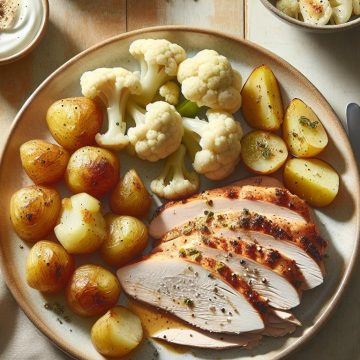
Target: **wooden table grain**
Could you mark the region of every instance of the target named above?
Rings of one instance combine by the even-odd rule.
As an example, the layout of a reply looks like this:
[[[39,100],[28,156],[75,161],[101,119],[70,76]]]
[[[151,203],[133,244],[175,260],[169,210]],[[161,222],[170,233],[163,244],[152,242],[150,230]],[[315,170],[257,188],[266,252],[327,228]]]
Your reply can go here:
[[[155,25],[178,24],[216,29],[250,39],[282,56],[306,74],[321,90],[338,113],[340,118],[344,121],[344,106],[351,101],[360,101],[360,58],[359,31],[337,35],[333,38],[327,35],[307,35],[290,28],[268,13],[261,5],[259,0],[50,0],[50,18],[46,34],[37,48],[30,54],[17,62],[0,67],[0,151],[15,116],[25,101],[41,82],[57,68],[73,56],[98,42],[110,37],[124,32]],[[343,301],[334,317],[329,323],[307,346],[291,357],[294,360],[308,359],[327,360],[360,360],[360,307],[357,302],[360,295],[360,271],[357,271]],[[7,324],[5,331],[1,325],[0,348],[0,358],[5,360],[20,359],[68,359],[67,355],[58,350],[39,333],[18,307],[7,290],[0,276],[0,307],[6,308],[6,312],[0,312],[0,324]],[[23,346],[30,343],[38,344],[28,350]],[[337,82],[346,86],[332,86]]]

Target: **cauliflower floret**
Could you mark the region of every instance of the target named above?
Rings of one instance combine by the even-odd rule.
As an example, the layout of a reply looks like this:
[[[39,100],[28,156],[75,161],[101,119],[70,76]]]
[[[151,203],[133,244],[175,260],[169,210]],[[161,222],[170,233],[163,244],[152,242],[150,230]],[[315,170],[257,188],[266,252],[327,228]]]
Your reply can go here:
[[[98,133],[95,138],[96,142],[102,147],[119,150],[127,146],[128,142],[128,138],[125,134],[126,130],[126,123],[124,120],[126,105],[129,94],[139,94],[141,91],[141,86],[139,78],[133,73],[123,68],[99,68],[92,71],[85,72],[81,77],[80,81],[83,95],[91,99],[97,98],[100,99],[107,109],[108,126],[108,130],[103,134]]]
[[[202,50],[193,57],[187,59],[180,64],[177,77],[178,81],[182,84],[182,92],[186,99],[195,102],[199,106],[206,106],[213,109],[226,111],[232,113],[236,112],[241,106],[241,77],[239,73],[233,69],[228,59],[213,50]]]
[[[164,168],[160,175],[156,179],[151,182],[151,191],[160,197],[170,200],[175,200],[187,197],[197,192],[199,188],[199,177],[195,172],[191,172],[186,169],[184,162],[186,151],[185,145],[180,145],[177,151],[168,157]]]
[[[180,114],[176,110],[174,106],[162,101],[158,101],[147,105],[146,111],[133,103],[129,103],[128,110],[130,116],[134,119],[136,126],[128,130],[128,135],[130,142],[134,147],[137,154],[141,159],[155,162],[168,156],[179,148],[184,131]]]
[[[178,66],[186,57],[186,53],[184,49],[178,45],[170,42],[164,39],[140,39],[133,42],[130,46],[129,50],[130,54],[140,62],[141,70],[141,77],[142,91],[140,95],[135,97],[134,98],[136,102],[144,106],[151,102],[161,85],[162,85],[177,75]]]
[[[214,110],[208,110],[207,113],[208,122],[197,118],[193,119],[187,118],[183,118],[183,123],[185,130],[184,142],[192,156],[194,160],[193,165],[194,169],[199,173],[204,175],[211,180],[220,180],[230,175],[234,170],[240,159],[241,145],[240,141],[243,133],[239,123],[228,113]]]
[[[296,19],[298,19],[300,8],[298,0],[278,0],[276,4],[276,7],[281,11],[287,15]]]
[[[353,13],[356,15],[360,15],[360,0],[353,0]]]
[[[326,25],[329,21],[332,15],[332,8],[328,0],[299,0],[300,11],[305,23],[308,23],[314,25]]]
[[[330,4],[332,8],[332,20],[334,20],[335,24],[342,24],[347,22],[350,18],[352,14],[353,10],[353,0],[330,0]]]
[[[159,90],[159,92],[160,96],[164,98],[166,102],[173,105],[177,105],[179,101],[180,93],[180,89],[176,82],[170,81],[168,81],[168,82],[161,86]]]

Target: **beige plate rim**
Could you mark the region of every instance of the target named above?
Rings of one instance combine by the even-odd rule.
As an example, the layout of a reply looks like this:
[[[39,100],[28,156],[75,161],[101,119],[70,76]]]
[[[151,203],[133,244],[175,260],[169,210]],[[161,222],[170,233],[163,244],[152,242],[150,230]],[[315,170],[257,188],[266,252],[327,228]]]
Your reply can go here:
[[[298,81],[303,82],[316,97],[327,106],[330,113],[335,114],[329,103],[312,83],[303,75],[291,65],[281,58],[273,53],[247,40],[222,32],[208,29],[185,26],[174,25],[172,26],[164,26],[150,27],[121,34],[110,38],[93,46],[77,55],[61,66],[46,79],[43,82],[26,101],[16,116],[6,140],[0,159],[0,172],[2,172],[2,162],[12,135],[26,109],[35,97],[44,90],[51,81],[79,59],[85,56],[95,50],[105,46],[110,43],[118,41],[136,35],[145,34],[151,32],[160,32],[164,31],[177,32],[186,32],[199,33],[222,38],[240,43],[245,47],[249,47],[269,57],[275,62],[286,68]],[[360,234],[359,226],[360,222],[360,207],[358,202],[355,210],[356,214],[357,227],[356,242],[355,247],[347,268],[332,301],[328,303],[324,312],[318,319],[312,328],[287,348],[279,352],[272,360],[282,359],[292,353],[314,336],[329,318],[338,304],[348,284],[356,262],[357,256],[359,252]],[[9,270],[2,254],[2,246],[0,241],[0,268],[8,287],[19,305],[28,317],[39,330],[48,337],[51,341],[65,352],[74,357],[85,360],[87,360],[80,356],[77,349],[69,347],[63,339],[55,337],[49,327],[37,318],[36,314],[23,297],[14,277]],[[344,129],[339,121],[334,125],[337,129],[342,142],[352,156],[348,160],[353,168],[357,169],[357,164],[348,139]],[[357,178],[355,182],[354,195],[360,197],[359,173],[357,172]]]

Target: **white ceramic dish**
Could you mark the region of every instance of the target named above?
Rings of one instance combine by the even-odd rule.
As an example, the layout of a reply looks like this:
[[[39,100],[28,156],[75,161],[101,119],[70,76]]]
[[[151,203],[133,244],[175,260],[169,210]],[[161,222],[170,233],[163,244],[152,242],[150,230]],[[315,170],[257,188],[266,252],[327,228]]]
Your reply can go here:
[[[341,175],[340,193],[332,205],[316,213],[322,234],[330,242],[328,252],[329,256],[326,260],[327,276],[323,285],[305,294],[301,305],[294,312],[304,325],[293,335],[278,339],[269,338],[262,341],[260,346],[250,351],[239,349],[218,352],[192,348],[188,353],[175,353],[158,343],[144,341],[143,345],[128,358],[134,360],[152,359],[156,347],[159,352],[159,359],[165,360],[188,359],[257,359],[280,359],[296,350],[320,328],[328,318],[338,302],[348,281],[358,253],[359,231],[359,176],[353,154],[344,130],[327,102],[312,84],[290,65],[273,54],[251,43],[213,31],[182,27],[162,27],[141,30],[121,35],[100,44],[80,54],[61,67],[44,82],[27,101],[17,116],[3,153],[0,170],[0,199],[2,211],[0,215],[0,264],[7,283],[16,300],[35,325],[51,340],[66,352],[79,359],[96,360],[104,358],[93,348],[88,331],[95,320],[83,320],[71,314],[72,322],[60,324],[57,315],[44,309],[44,303],[50,301],[26,285],[24,270],[25,257],[29,250],[29,246],[20,240],[13,231],[9,219],[8,205],[12,193],[30,182],[22,170],[18,150],[22,143],[33,138],[51,139],[46,126],[45,117],[46,111],[50,104],[57,99],[80,94],[79,78],[84,71],[105,66],[122,66],[133,69],[137,68],[137,64],[128,53],[129,43],[138,38],[165,38],[181,45],[188,50],[189,54],[204,48],[214,49],[227,56],[245,79],[254,67],[261,64],[268,64],[273,70],[281,85],[284,103],[287,104],[292,97],[299,97],[311,106],[322,120],[328,132],[330,143],[321,157],[332,164]],[[135,167],[147,184],[159,171],[161,164],[149,164],[120,154],[122,174],[130,167]],[[244,177],[248,175],[240,164],[232,179]],[[83,258],[79,262],[98,261],[96,256],[89,259]],[[214,186],[207,182],[203,181],[203,187]],[[241,116],[237,113],[237,117],[243,123]],[[58,300],[51,297],[50,302]],[[65,303],[60,296],[59,302]]]

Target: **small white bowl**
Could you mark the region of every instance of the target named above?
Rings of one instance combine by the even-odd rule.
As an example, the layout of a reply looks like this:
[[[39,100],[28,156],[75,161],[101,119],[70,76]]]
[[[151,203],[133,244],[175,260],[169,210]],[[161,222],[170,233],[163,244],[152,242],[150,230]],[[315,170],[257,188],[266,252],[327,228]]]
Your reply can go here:
[[[309,24],[299,20],[293,18],[287,15],[276,8],[275,3],[276,5],[276,0],[261,0],[262,4],[274,14],[279,17],[283,21],[295,26],[306,31],[314,32],[319,33],[332,33],[349,29],[353,28],[360,25],[360,16],[355,18],[351,20],[346,23],[337,25],[328,25],[318,26]]]
[[[0,65],[8,64],[17,60],[23,57],[32,51],[38,44],[45,33],[47,27],[49,15],[49,5],[48,0],[38,0],[40,4],[41,10],[41,15],[40,24],[39,21],[36,25],[36,28],[33,35],[28,35],[22,44],[19,44],[19,46],[14,52],[10,54],[6,54],[2,55],[0,51]],[[0,34],[0,48],[1,50],[1,32]]]

